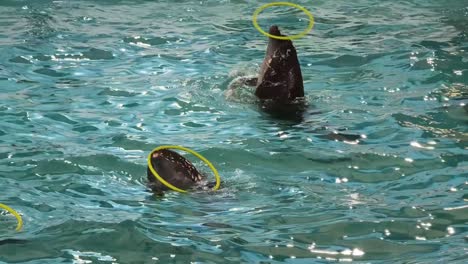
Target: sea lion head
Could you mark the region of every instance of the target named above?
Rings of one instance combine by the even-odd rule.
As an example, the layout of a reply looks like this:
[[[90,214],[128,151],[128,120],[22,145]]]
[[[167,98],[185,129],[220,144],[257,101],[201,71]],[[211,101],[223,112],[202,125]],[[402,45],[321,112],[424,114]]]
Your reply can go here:
[[[191,162],[176,152],[167,149],[164,149],[153,152],[151,155],[151,164],[155,171],[166,181],[172,185],[180,189],[185,190],[189,189],[202,180],[202,176]],[[148,184],[154,193],[161,193],[170,189],[158,180],[148,167],[147,172]]]

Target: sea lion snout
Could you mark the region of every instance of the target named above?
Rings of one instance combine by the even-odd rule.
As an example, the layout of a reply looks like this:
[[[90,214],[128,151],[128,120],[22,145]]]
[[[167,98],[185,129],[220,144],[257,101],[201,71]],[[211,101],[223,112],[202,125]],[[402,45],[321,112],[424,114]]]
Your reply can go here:
[[[278,26],[274,25],[272,25],[269,30],[269,34],[277,36],[281,36],[281,34],[279,30]]]

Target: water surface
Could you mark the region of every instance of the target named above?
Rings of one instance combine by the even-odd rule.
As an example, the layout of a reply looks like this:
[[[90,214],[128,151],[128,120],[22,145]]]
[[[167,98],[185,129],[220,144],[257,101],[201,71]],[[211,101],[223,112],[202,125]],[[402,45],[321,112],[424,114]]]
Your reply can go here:
[[[306,37],[294,42],[299,55],[309,107],[300,121],[281,120],[264,113],[247,99],[229,100],[224,96],[229,83],[237,77],[256,73],[264,55],[267,39],[252,27],[251,15],[264,1],[225,0],[221,1],[100,1],[0,0],[0,201],[21,212],[25,223],[22,232],[14,232],[15,218],[5,214],[0,215],[0,263],[325,263],[339,261],[352,261],[364,263],[464,263],[467,259],[468,114],[466,104],[468,100],[468,4],[462,0],[360,1],[295,1],[315,14],[315,29]],[[164,144],[178,144],[197,150],[216,165],[223,178],[223,190],[188,194],[169,193],[162,198],[153,197],[146,188],[146,155],[155,147]],[[274,22],[287,34],[299,33],[307,24],[306,16],[295,9],[273,8],[262,13],[259,23],[265,29]],[[333,141],[327,135],[334,132],[363,136],[358,142]]]

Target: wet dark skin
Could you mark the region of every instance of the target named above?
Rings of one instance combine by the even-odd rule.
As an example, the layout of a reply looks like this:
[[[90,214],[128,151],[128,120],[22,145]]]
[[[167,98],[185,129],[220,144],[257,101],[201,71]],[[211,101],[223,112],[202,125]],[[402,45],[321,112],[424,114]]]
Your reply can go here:
[[[202,176],[192,163],[179,154],[170,150],[164,149],[152,153],[151,159],[151,163],[153,167],[160,176],[169,183],[174,186],[181,189],[186,190],[190,188],[202,180]],[[160,194],[170,189],[158,181],[148,167],[147,170],[147,177],[149,182],[148,184],[152,191],[156,193]]]
[[[279,102],[289,102],[299,97],[304,97],[304,91],[302,75],[300,65],[297,56],[296,50],[291,40],[282,40],[270,38],[267,48],[265,57],[258,76],[255,94],[261,100],[270,99]],[[282,36],[278,27],[274,25],[270,27],[269,34],[276,36]]]

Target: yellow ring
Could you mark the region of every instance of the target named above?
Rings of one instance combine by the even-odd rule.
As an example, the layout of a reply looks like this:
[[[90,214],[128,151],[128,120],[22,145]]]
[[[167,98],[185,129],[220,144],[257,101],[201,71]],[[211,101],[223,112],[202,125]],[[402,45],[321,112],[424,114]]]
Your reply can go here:
[[[4,204],[0,203],[0,208],[4,209],[9,212],[15,216],[18,222],[16,229],[16,231],[20,231],[22,227],[23,223],[21,216],[13,209],[8,206]]]
[[[287,2],[272,2],[274,3],[269,3],[259,7],[255,12],[254,12],[252,21],[254,26],[259,32],[268,37],[281,40],[291,40],[300,38],[304,36],[310,31],[312,30],[314,23],[314,19],[312,15],[308,10],[301,6],[293,3]],[[273,6],[290,6],[298,9],[304,12],[309,18],[309,24],[307,28],[302,32],[298,34],[289,36],[276,36],[268,33],[262,30],[260,26],[258,25],[257,18],[260,13],[265,9]]]
[[[200,154],[190,149],[181,146],[171,145],[168,145],[164,146],[160,146],[154,149],[148,156],[147,162],[150,170],[157,180],[167,187],[175,191],[184,193],[188,191],[176,187],[165,180],[159,175],[153,167],[151,162],[152,154],[157,151],[164,149],[176,149],[180,150],[185,151],[195,156],[201,160],[206,164],[207,164],[214,174],[216,179],[216,184],[213,189],[214,190],[218,190],[220,186],[220,177],[218,172],[211,162],[209,161]]]

